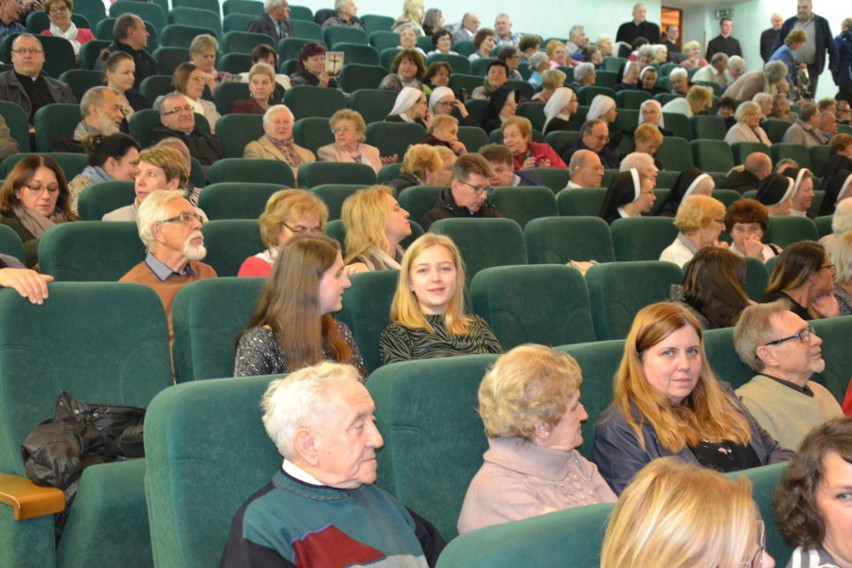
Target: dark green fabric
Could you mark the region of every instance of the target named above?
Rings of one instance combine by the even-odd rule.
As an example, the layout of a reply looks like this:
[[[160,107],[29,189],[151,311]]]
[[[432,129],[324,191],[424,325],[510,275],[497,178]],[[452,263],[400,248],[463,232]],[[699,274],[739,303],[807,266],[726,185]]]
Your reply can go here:
[[[131,13],[137,15],[144,21],[149,22],[154,25],[157,29],[161,29],[166,26],[167,22],[166,16],[161,7],[153,3],[149,4],[147,3],[142,7],[131,5],[129,6],[122,2],[117,2],[109,6],[109,16],[116,18],[125,13]]]
[[[811,203],[809,212],[816,216],[818,215],[825,197],[825,190],[814,190],[814,197]],[[814,178],[814,184],[816,185],[818,178]],[[818,231],[822,231],[818,225]],[[824,234],[820,233],[820,237],[824,236]],[[816,222],[816,219],[813,220]]]
[[[398,33],[391,31],[394,22],[393,18],[382,16],[369,16],[368,21],[374,18],[388,18],[390,22],[384,21],[388,25],[383,25],[379,28],[370,29],[370,25],[365,22],[363,17],[360,18],[364,24],[365,30],[368,35],[369,44],[375,48],[380,52],[388,48],[399,47],[400,45]]]
[[[480,77],[485,77],[487,73],[488,67],[493,61],[497,60],[493,58],[486,58],[480,57],[471,61],[471,75],[476,75]]]
[[[57,79],[68,84],[76,100],[81,100],[85,93],[92,88],[105,85],[105,77],[103,72],[83,68],[79,69],[70,69],[63,72]]]
[[[437,568],[505,568],[521,566],[534,566],[538,568],[563,568],[567,566],[597,567],[600,560],[600,551],[609,517],[614,506],[610,504],[598,504],[560,511],[511,523],[496,525],[467,533],[452,541],[439,558]]]
[[[290,37],[279,40],[277,47],[280,62],[299,59],[298,58],[301,48],[307,43],[313,40],[300,37]],[[291,12],[290,23],[293,24],[292,7]]]
[[[789,127],[793,125],[793,122],[779,119],[770,118],[763,122],[763,126],[770,140],[773,144],[782,143],[783,137]]]
[[[471,285],[471,300],[473,312],[485,319],[505,350],[527,342],[553,346],[594,341],[595,339],[588,293],[583,277],[578,270],[568,266],[552,265],[489,267],[476,274]]]
[[[88,165],[88,157],[84,154],[67,153],[57,152],[41,152],[41,155],[50,157],[54,159],[62,169],[67,181],[74,178],[78,174]],[[30,154],[19,153],[6,157],[0,165],[0,169],[5,177],[9,174],[17,162]]]
[[[643,90],[622,90],[617,92],[615,99],[620,112],[620,108],[631,109],[639,109],[642,102],[643,102],[652,98],[651,93]]]
[[[160,30],[160,42],[166,46],[182,47],[188,49],[195,37],[200,34],[215,34],[214,29],[201,25],[193,25],[182,23],[171,23]]]
[[[696,115],[689,118],[691,126],[693,140],[703,139],[723,141],[727,133],[727,129],[724,121],[721,117],[709,115]]]
[[[427,131],[418,124],[383,122],[375,122],[367,125],[366,136],[366,142],[378,148],[381,156],[390,156],[397,155],[400,162],[410,146],[420,143]]]
[[[81,220],[100,221],[105,214],[133,203],[136,197],[133,181],[108,181],[94,184],[88,187],[80,194],[77,208]]]
[[[427,66],[433,62],[440,61],[444,61],[450,64],[453,73],[459,73],[467,75],[471,75],[471,68],[469,59],[461,55],[444,54],[440,53],[435,53],[428,56],[427,61]]]
[[[349,62],[352,61],[357,61],[349,50],[345,51],[346,55],[345,60],[347,62],[342,70],[339,79],[340,85],[344,92],[350,93],[361,88],[377,89],[382,80],[387,74],[387,70],[378,64],[378,54],[374,48],[372,53],[364,56],[371,57],[372,63]],[[368,46],[358,46],[361,47],[370,47]]]
[[[373,89],[367,89],[362,88],[351,92],[348,102],[349,109],[359,112],[362,116],[366,123],[370,123],[383,121],[388,115],[393,108],[397,93],[389,90],[372,88]]]
[[[477,126],[459,126],[458,138],[465,146],[468,152],[478,152],[480,148],[488,144],[489,142],[488,137],[484,130]]]
[[[678,231],[675,227],[670,217],[638,217],[617,219],[611,226],[613,244],[616,260],[623,261],[658,260],[663,250],[670,245],[677,235]]]
[[[223,54],[236,53],[251,54],[252,50],[259,44],[269,42],[270,37],[265,34],[248,32],[244,31],[229,31],[222,36],[222,43],[221,50]]]
[[[345,66],[352,64],[375,67],[384,68],[379,65],[379,55],[377,50],[371,46],[355,43],[339,42],[335,44],[334,50],[344,53],[344,61],[347,62]],[[324,30],[334,29],[338,30],[357,31],[350,28],[333,27]]]
[[[260,14],[229,13],[223,17],[223,30],[226,35],[232,31],[245,31],[252,20],[259,16],[264,15],[262,4],[260,5]],[[262,43],[267,43],[274,46],[274,41],[271,36],[267,36],[267,39]],[[254,4],[254,0],[247,0],[247,3]],[[223,55],[231,55],[227,53]]]
[[[595,260],[599,262],[611,262],[615,259],[610,228],[602,218],[590,217],[556,217],[535,219],[527,224],[524,231],[528,257],[530,264],[565,264],[571,260],[580,261]]]
[[[194,9],[199,9],[211,11],[220,16],[220,5],[218,0],[172,0],[172,7],[186,7]]]
[[[296,86],[285,91],[285,103],[295,115],[301,119],[308,117],[316,116],[329,118],[337,111],[346,107],[346,99],[343,93],[336,89],[319,88],[308,86]]]
[[[792,159],[798,164],[800,168],[806,168],[811,169],[811,162],[808,147],[799,144],[781,143],[772,144],[771,151],[771,155],[774,163],[784,159]],[[815,172],[815,175],[821,174],[823,172]]]
[[[250,92],[248,83],[233,81],[228,82],[223,82],[215,89],[214,96],[217,111],[222,115],[231,114],[233,103],[238,100],[251,98]],[[264,34],[250,34],[247,32],[242,32],[250,35],[265,38]],[[231,32],[228,35],[235,33],[242,33],[240,32]]]
[[[544,185],[550,188],[556,194],[566,187],[569,180],[569,171],[565,168],[536,168],[535,171],[543,181]]]
[[[241,183],[249,182],[275,185],[278,189],[282,189],[295,186],[292,168],[283,161],[270,159],[227,158],[216,161],[210,169],[210,184],[226,182]],[[240,115],[229,115],[231,117]],[[209,217],[209,212],[205,211]]]
[[[816,145],[808,147],[810,158],[811,168],[815,175],[822,176],[824,167],[831,157],[828,146],[824,145]]]
[[[240,266],[246,258],[266,249],[261,240],[257,220],[241,219],[225,219],[205,223],[202,228],[206,246],[207,252],[204,262],[212,266],[216,271],[218,276],[236,276]]]
[[[226,277],[201,280],[187,284],[177,294],[172,311],[174,334],[173,356],[175,372],[178,382],[227,377],[233,376],[235,352],[239,334],[247,328],[258,301],[265,279],[259,278],[232,278]]]
[[[720,201],[727,207],[743,196],[738,192],[734,190],[724,189],[714,189],[712,192],[712,197]]]
[[[377,175],[378,183],[386,183],[391,180],[395,177],[400,173],[402,164],[399,162],[383,166],[379,171]]]
[[[464,262],[466,281],[469,285],[476,273],[485,268],[496,266],[521,265],[527,264],[526,249],[523,233],[519,225],[511,219],[499,218],[449,218],[436,221],[429,228],[430,232],[449,236],[459,248]]]
[[[360,17],[368,34],[378,31],[389,30],[392,28],[394,22],[394,18],[387,16],[371,14],[366,14]]]
[[[589,291],[595,328],[595,334],[598,339],[620,339],[626,337],[636,313],[642,308],[652,303],[668,300],[671,286],[682,282],[682,270],[676,265],[662,261],[627,261],[603,264],[591,267],[586,274],[586,281]]]
[[[606,192],[599,189],[564,189],[557,194],[557,203],[560,216],[574,216],[597,217],[600,211]]]
[[[433,208],[441,192],[446,186],[423,186],[414,186],[407,188],[398,196],[398,200],[401,207],[409,213],[411,219],[418,220],[422,219],[424,213]]]
[[[746,279],[745,290],[750,299],[757,301],[762,301],[764,291],[768,282],[769,275],[766,266],[761,260],[751,257],[744,257],[746,264]]]
[[[161,124],[159,114],[155,109],[144,109],[134,113],[129,122],[129,132],[132,137],[139,142],[142,147],[146,147],[150,145],[149,138],[153,129]],[[158,96],[166,94],[172,89],[170,85],[171,76],[159,75],[152,75],[143,80],[140,86],[140,91],[143,96],[151,102]]]
[[[3,505],[0,509],[0,565],[18,568],[54,568],[57,562],[54,544],[55,536],[55,524],[53,515],[44,516],[20,521],[14,520],[13,508]]]
[[[692,139],[691,127],[689,122],[689,118],[682,114],[676,113],[664,113],[663,115],[665,123],[665,127],[669,130],[673,132],[675,136],[688,140]]]
[[[18,142],[20,151],[25,153],[31,151],[28,129],[28,118],[17,104],[6,101],[0,101],[0,112],[10,130],[11,137]]]
[[[764,242],[775,244],[783,248],[800,241],[818,241],[819,234],[814,221],[808,218],[788,215],[771,215]]]
[[[842,403],[849,382],[850,370],[852,366],[852,352],[849,348],[849,339],[852,335],[852,315],[832,318],[816,320],[810,322],[818,336],[823,339],[822,350],[822,355],[826,363],[826,369],[815,379],[822,384]]]
[[[298,120],[295,124],[293,136],[295,144],[306,148],[316,154],[319,148],[335,142],[335,136],[329,125],[329,120],[324,117],[309,117]]]
[[[735,390],[752,379],[755,373],[742,362],[734,349],[733,340],[733,327],[708,330],[704,335],[704,344],[708,359],[717,379],[730,383]]]
[[[410,361],[384,366],[372,373],[366,385],[376,405],[376,424],[384,439],[384,446],[378,453],[378,484],[403,503],[434,524],[447,541],[457,534],[457,519],[470,481],[482,464],[482,454],[487,446],[481,420],[477,414],[477,391],[486,369],[496,361],[497,355],[472,355],[438,359]]]
[[[688,142],[687,139],[675,136],[665,136],[655,155],[666,170],[672,170],[676,172],[680,172],[694,166],[691,152],[686,151]]]
[[[168,45],[161,46],[154,52],[153,57],[157,60],[158,66],[158,72],[162,74],[171,76],[178,65],[189,60],[188,48],[182,47],[176,47]],[[153,99],[148,99],[149,103],[153,104]],[[145,95],[144,90],[141,94]]]
[[[217,66],[220,71],[232,74],[237,74],[249,71],[252,66],[250,53],[225,53],[218,59]],[[243,30],[253,18],[250,15],[232,15],[237,18],[245,17],[246,21],[242,22],[237,31]],[[271,37],[260,34],[268,41]],[[231,30],[226,29],[226,33]],[[226,21],[223,25],[227,25]]]
[[[200,195],[198,205],[206,214],[209,220],[234,219],[248,219],[255,220],[263,213],[266,203],[272,194],[282,189],[282,184],[276,183],[223,182],[209,185],[203,188]]]
[[[225,0],[222,4],[223,15],[226,16],[233,14],[242,14],[256,16],[262,16],[264,13],[262,5],[257,5],[256,0]]]
[[[167,390],[151,402],[146,418],[145,444],[147,465],[145,484],[153,545],[157,566],[173,568],[217,566],[235,513],[248,497],[269,482],[282,460],[263,427],[259,402],[273,376],[234,378],[180,384]]]
[[[583,87],[577,90],[576,94],[581,105],[591,105],[592,100],[598,95],[601,94],[608,96],[614,99],[616,98],[617,94],[613,89],[606,87],[592,85]],[[572,79],[566,79],[569,84]]]
[[[168,12],[168,22],[171,24],[190,26],[207,30],[203,33],[209,33],[221,39],[223,33],[220,14],[219,16],[218,5],[215,13],[205,9],[200,9],[187,6],[175,6]],[[165,32],[164,35],[163,43],[167,44],[165,40]]]
[[[735,166],[730,146],[721,139],[715,140],[701,139],[691,141],[692,150],[695,166],[706,172],[726,172]],[[702,117],[705,118],[714,118],[712,117]]]
[[[830,234],[833,232],[831,225],[833,220],[833,215],[829,215],[825,216],[820,216],[813,220],[817,228],[818,233],[821,238]]]
[[[680,170],[676,171],[660,171],[658,174],[656,184],[656,188],[662,188],[671,189],[680,175]],[[657,153],[657,157],[660,158],[659,153]],[[691,154],[690,156],[690,164],[691,162]],[[664,141],[670,138],[665,138]],[[681,147],[681,152],[684,150]]]
[[[365,164],[334,162],[313,162],[300,166],[298,173],[298,183],[300,188],[312,188],[326,184],[356,184],[363,188],[376,183],[376,174],[372,167]]]
[[[462,88],[466,90],[469,97],[477,87],[482,86],[483,80],[482,76],[474,74],[471,69],[471,73],[467,74],[453,72],[451,75],[448,87],[452,89],[458,98]],[[465,102],[466,106],[474,120],[481,124],[483,115],[488,105],[488,101],[472,102],[481,100],[469,98]],[[475,112],[473,107],[477,107],[479,112]],[[457,45],[452,48],[457,51]]]
[[[329,214],[329,220],[336,220],[341,218],[342,205],[345,200],[356,192],[365,188],[365,184],[324,183],[324,184],[311,186],[311,191],[317,195],[324,202],[328,208]],[[328,162],[328,164],[338,164]]]
[[[381,365],[379,350],[379,339],[383,330],[390,322],[389,316],[390,306],[396,289],[398,278],[398,270],[378,271],[355,274],[350,277],[351,286],[344,294],[342,310],[335,317],[348,325],[352,332],[368,370],[373,371]]]
[[[0,253],[12,256],[22,262],[26,262],[26,256],[24,250],[24,246],[20,237],[12,228],[4,224],[0,224]]]
[[[770,147],[760,142],[739,142],[731,144],[734,160],[736,164],[743,164],[747,156],[755,152],[762,152],[771,157]]]
[[[365,45],[369,45],[367,33],[361,29],[338,26],[331,26],[323,30],[323,34],[326,45],[332,50],[336,50],[335,46],[339,43],[351,43]]]
[[[53,103],[44,106],[36,111],[33,119],[35,130],[35,143],[37,152],[49,152],[53,150],[54,143],[59,139],[67,135],[71,135],[81,119],[80,106],[76,104],[70,104]]]
[[[493,205],[506,217],[515,221],[523,228],[531,220],[544,217],[554,217],[558,215],[555,193],[549,187],[533,187],[529,186],[519,187],[510,187],[497,187],[489,197],[489,202]]]
[[[116,282],[134,266],[145,259],[145,249],[139,238],[136,224],[131,222],[80,221],[56,225],[47,230],[39,241],[38,253],[41,272],[54,276],[57,281],[87,282],[92,281]]]
[[[247,144],[263,136],[264,134],[261,115],[228,114],[221,117],[216,128],[217,136],[222,143],[227,158],[234,158],[243,159],[244,149]],[[211,169],[211,179],[217,164],[224,160],[218,160]],[[291,187],[295,184],[289,183]]]

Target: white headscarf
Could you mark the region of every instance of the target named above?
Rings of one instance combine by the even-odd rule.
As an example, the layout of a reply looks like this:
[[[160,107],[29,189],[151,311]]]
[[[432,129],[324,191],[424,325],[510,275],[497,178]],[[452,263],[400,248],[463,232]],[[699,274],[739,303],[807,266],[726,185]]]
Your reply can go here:
[[[562,114],[563,119],[568,120],[569,116],[561,113],[574,97],[574,91],[567,87],[562,87],[556,89],[545,105],[544,112],[546,119],[544,126],[545,131],[549,122]]]
[[[396,98],[394,106],[390,112],[389,116],[401,115],[412,107],[423,95],[423,91],[410,87],[403,87]]]
[[[647,104],[651,104],[656,105],[660,113],[660,118],[657,124],[658,128],[665,128],[663,113],[662,115],[662,106],[660,102],[654,99],[647,99],[641,103],[639,111],[638,124],[636,126],[644,124],[643,117],[643,112],[644,108]]]
[[[432,93],[429,99],[429,111],[435,115],[434,107],[439,101],[447,96],[455,96],[453,91],[449,87],[441,86],[433,89]]]
[[[706,180],[714,181],[712,177],[705,173],[702,173],[696,177],[688,187],[684,193],[683,198],[682,196],[681,201],[692,194],[698,187],[702,183]]]
[[[593,99],[587,114],[586,120],[591,120],[600,119],[600,117],[616,107],[616,101],[607,95],[599,94]]]

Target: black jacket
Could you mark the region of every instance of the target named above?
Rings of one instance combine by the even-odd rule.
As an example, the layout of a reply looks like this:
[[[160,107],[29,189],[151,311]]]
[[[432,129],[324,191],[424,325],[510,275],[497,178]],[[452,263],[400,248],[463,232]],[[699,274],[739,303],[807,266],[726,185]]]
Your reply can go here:
[[[152,145],[165,138],[172,137],[176,137],[182,140],[186,144],[189,149],[191,156],[195,158],[203,165],[211,165],[218,160],[224,158],[224,152],[219,141],[211,136],[201,132],[196,128],[189,134],[169,129],[162,125],[154,128],[151,133],[148,141]]]
[[[456,204],[453,198],[451,188],[448,187],[441,192],[432,209],[428,210],[422,217],[420,223],[425,232],[432,223],[438,220],[448,218],[498,218],[503,216],[497,209],[485,202],[478,211],[472,212],[465,207],[460,206]]]
[[[139,91],[141,83],[147,77],[158,74],[158,68],[157,61],[148,53],[144,49],[140,50],[133,49],[128,45],[114,40],[108,49],[110,52],[121,51],[128,53],[132,56],[135,64],[135,71],[134,90]],[[103,60],[99,58],[95,61],[95,70],[103,71]],[[132,101],[128,98],[135,110],[138,110]]]

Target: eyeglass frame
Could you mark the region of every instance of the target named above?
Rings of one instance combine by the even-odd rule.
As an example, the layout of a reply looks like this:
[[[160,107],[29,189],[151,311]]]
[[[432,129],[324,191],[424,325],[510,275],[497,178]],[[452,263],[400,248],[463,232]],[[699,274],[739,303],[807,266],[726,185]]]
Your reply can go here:
[[[199,223],[204,224],[204,218],[198,213],[192,213],[184,211],[179,214],[179,215],[169,218],[160,221],[160,223],[170,223],[179,222],[183,224],[187,224],[196,219]]]
[[[802,343],[809,343],[811,336],[815,333],[813,326],[809,325],[804,329],[790,336],[769,342],[761,345],[762,347],[779,345],[790,340],[797,339]]]
[[[30,47],[32,48],[19,48],[11,49],[11,52],[21,54],[28,54],[33,55],[45,52],[43,49]]]
[[[757,521],[758,533],[758,548],[755,554],[750,561],[742,561],[738,564],[740,568],[763,568],[763,553],[766,549],[766,534],[765,523],[762,519]]]
[[[482,187],[474,185],[466,181],[456,180],[460,183],[466,185],[472,189],[478,195],[485,194],[487,195],[493,192],[494,189],[493,186],[488,186]]]
[[[318,227],[314,228],[294,228],[285,222],[281,222],[282,226],[286,228],[291,232],[296,235],[301,234],[322,234],[322,229]]]
[[[25,183],[20,186],[24,187],[30,190],[33,194],[37,195],[41,195],[46,189],[49,195],[57,194],[62,190],[58,185],[54,188],[48,185],[44,185],[37,188],[35,188],[29,184]]]
[[[161,116],[169,116],[178,114],[182,111],[189,112],[194,112],[194,106],[186,104],[188,105],[175,107],[174,109],[162,113]]]

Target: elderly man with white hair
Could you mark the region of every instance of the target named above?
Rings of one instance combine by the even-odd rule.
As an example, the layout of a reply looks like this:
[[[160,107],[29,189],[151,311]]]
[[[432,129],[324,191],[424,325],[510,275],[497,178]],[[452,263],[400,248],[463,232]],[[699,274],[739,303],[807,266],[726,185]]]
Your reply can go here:
[[[335,26],[340,27],[344,27],[362,30],[364,29],[363,22],[357,16],[357,7],[354,0],[335,0],[335,7],[336,15],[330,17],[323,22],[322,27],[324,29]]]
[[[225,157],[221,142],[196,127],[194,109],[184,94],[177,92],[173,92],[162,97],[155,107],[159,113],[161,124],[152,129],[149,139],[150,144],[154,144],[166,138],[175,137],[184,142],[190,151],[190,155],[198,160],[206,170],[216,161]]]
[[[677,67],[672,69],[669,75],[669,79],[672,87],[671,92],[676,95],[680,95],[685,96],[689,89],[688,69],[681,67]]]
[[[632,152],[624,157],[621,161],[619,171],[626,172],[632,169],[636,169],[642,179],[646,179],[652,181],[652,187],[656,187],[656,182],[659,171],[654,162],[653,156],[642,152]]]
[[[244,150],[244,158],[267,159],[274,159],[283,161],[291,167],[295,177],[302,165],[316,161],[316,157],[312,151],[297,145],[293,141],[293,131],[295,118],[291,110],[283,104],[271,106],[264,114],[263,119],[264,136],[247,144]]]
[[[616,38],[616,42],[623,42],[630,44],[639,37],[643,37],[653,44],[660,43],[661,35],[659,25],[655,23],[647,21],[647,8],[645,4],[640,2],[634,5],[632,12],[633,19],[620,25],[617,32]]]
[[[353,366],[324,362],[298,371],[270,383],[261,401],[263,425],[284,460],[269,483],[251,496],[236,513],[220,566],[256,566],[303,567],[372,565],[410,567],[434,566],[445,544],[435,528],[374,484],[377,476],[376,452],[384,443],[375,423],[375,405]]]
[[[276,45],[281,39],[289,37],[294,37],[295,33],[291,24],[288,20],[290,11],[288,0],[264,0],[264,7],[265,15],[259,16],[252,20],[247,27],[248,32],[265,34],[271,36],[274,40]]]
[[[768,62],[773,53],[773,49],[776,39],[784,21],[783,17],[780,13],[776,12],[770,16],[770,27],[762,32],[760,38],[760,54],[764,62]]]
[[[596,82],[596,74],[594,64],[590,62],[584,62],[574,68],[574,80],[570,86],[575,92],[584,87],[594,85]]]
[[[495,36],[495,46],[503,46],[507,45],[517,47],[520,42],[521,34],[517,32],[512,32],[512,23],[508,14],[504,13],[500,13],[495,18],[494,26]]]

